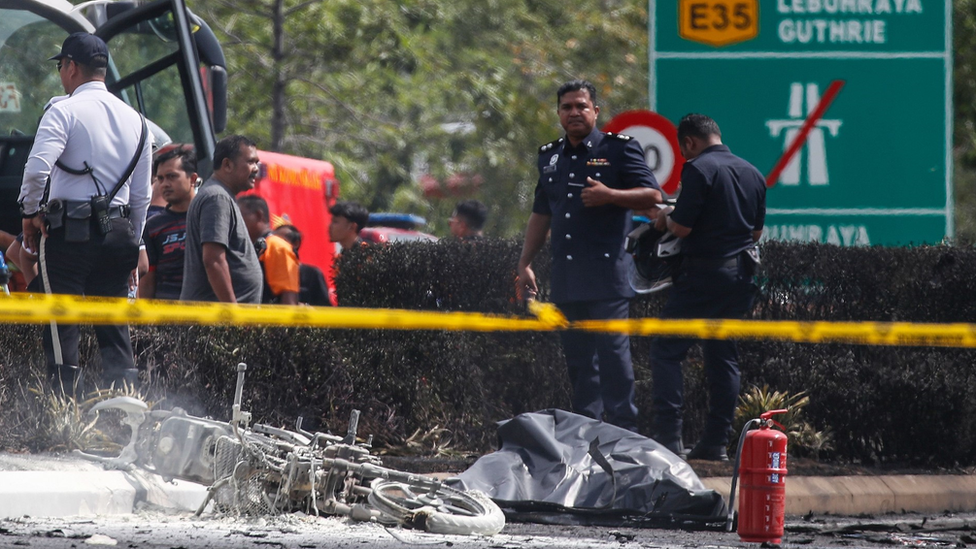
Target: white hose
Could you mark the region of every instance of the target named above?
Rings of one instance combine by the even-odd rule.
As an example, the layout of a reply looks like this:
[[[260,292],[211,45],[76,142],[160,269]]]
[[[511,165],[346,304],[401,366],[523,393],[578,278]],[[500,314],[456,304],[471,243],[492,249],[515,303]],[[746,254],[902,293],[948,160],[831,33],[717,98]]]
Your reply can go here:
[[[761,423],[761,419],[752,419],[744,425],[740,434],[738,445],[736,453],[730,491],[729,502],[729,510],[727,518],[726,529],[727,532],[732,532],[735,513],[734,503],[741,456],[746,434],[755,424]]]

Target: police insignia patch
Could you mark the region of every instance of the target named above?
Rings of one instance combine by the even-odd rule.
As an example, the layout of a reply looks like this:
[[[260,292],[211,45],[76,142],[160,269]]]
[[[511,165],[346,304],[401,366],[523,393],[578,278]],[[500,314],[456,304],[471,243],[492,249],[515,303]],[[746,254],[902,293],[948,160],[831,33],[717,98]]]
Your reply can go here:
[[[562,142],[564,138],[560,138],[552,142],[540,146],[539,151],[540,154],[544,153],[547,151],[551,150]]]

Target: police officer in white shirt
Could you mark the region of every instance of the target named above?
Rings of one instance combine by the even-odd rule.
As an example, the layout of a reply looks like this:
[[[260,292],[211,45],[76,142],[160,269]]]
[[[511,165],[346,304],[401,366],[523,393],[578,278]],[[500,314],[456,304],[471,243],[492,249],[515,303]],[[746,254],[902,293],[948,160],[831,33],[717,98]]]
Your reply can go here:
[[[97,36],[83,32],[70,35],[63,43],[60,54],[54,56],[64,90],[70,96],[50,106],[41,119],[25,171],[20,196],[25,246],[39,255],[39,276],[45,293],[117,297],[126,297],[128,276],[138,263],[138,245],[151,195],[151,140],[142,116],[107,90],[105,83],[108,58],[107,45]],[[49,374],[55,390],[77,396],[83,391],[78,356],[79,331],[77,326],[52,323],[43,334]],[[137,381],[128,326],[95,326],[102,362],[103,386]]]

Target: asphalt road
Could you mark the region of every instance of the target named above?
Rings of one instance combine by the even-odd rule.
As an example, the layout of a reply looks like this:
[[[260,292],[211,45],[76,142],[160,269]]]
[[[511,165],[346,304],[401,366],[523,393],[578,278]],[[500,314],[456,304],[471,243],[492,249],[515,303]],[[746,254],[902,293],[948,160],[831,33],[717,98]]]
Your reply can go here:
[[[435,547],[508,549],[555,548],[663,548],[714,547],[759,547],[759,544],[741,542],[736,534],[721,532],[687,532],[675,530],[542,525],[509,523],[501,534],[490,537],[444,536],[351,522],[344,519],[313,517],[298,514],[266,519],[199,518],[184,514],[170,514],[146,509],[134,515],[91,518],[45,519],[24,518],[0,521],[0,548],[60,549],[111,546],[126,548],[194,549],[213,548],[285,548],[290,549]],[[893,515],[881,517],[789,517],[782,547],[823,548],[880,547],[965,547],[976,543],[976,515],[940,516]]]

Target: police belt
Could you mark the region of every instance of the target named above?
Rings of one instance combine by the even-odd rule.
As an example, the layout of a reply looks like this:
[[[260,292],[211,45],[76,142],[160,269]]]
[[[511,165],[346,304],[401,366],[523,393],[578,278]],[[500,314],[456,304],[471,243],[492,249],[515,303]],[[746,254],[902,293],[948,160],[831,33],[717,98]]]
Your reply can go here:
[[[108,211],[110,219],[123,218],[128,218],[130,214],[130,207],[127,205],[122,205],[120,206],[110,207]]]
[[[83,216],[79,216],[78,219],[91,218],[90,201],[81,201],[52,199],[44,207],[45,217],[49,219],[53,217],[63,221],[67,217],[74,217],[68,212],[85,212]],[[129,205],[111,206],[107,211],[109,219],[128,218],[131,212]]]

